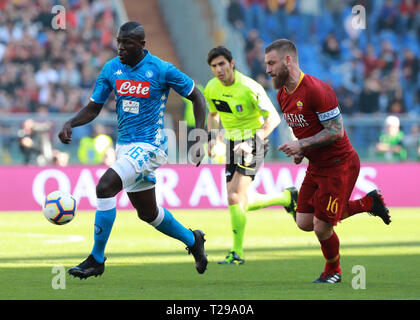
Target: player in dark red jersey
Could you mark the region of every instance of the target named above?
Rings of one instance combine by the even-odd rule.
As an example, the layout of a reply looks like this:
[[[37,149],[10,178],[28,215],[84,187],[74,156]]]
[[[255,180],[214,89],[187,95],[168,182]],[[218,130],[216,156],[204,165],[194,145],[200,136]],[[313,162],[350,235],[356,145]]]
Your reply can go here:
[[[360,170],[360,161],[346,134],[337,98],[332,88],[324,82],[310,75],[303,73],[299,66],[296,46],[290,41],[286,39],[281,39],[273,42],[265,50],[266,72],[272,77],[273,85],[278,91],[277,98],[285,120],[292,129],[297,140],[287,142],[277,148],[299,164],[305,156],[309,161],[307,171],[298,196],[296,221],[299,228],[305,231],[314,231],[321,245],[321,249],[326,261],[324,270],[314,282],[331,283],[341,282],[339,240],[333,228],[337,222],[360,212],[368,212],[373,215],[381,217],[385,224],[390,224],[389,211],[386,207],[379,190],[373,190],[362,198],[354,201],[349,200]]]

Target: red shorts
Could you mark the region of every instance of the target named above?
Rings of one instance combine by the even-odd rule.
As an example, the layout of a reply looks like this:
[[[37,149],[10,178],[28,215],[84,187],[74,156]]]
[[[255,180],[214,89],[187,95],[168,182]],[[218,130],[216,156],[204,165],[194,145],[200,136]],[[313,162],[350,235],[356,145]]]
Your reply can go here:
[[[347,205],[359,174],[360,168],[360,159],[355,151],[339,165],[329,168],[329,174],[317,174],[316,171],[307,172],[299,192],[297,204],[297,212],[304,213],[313,213],[319,219],[329,223],[334,226],[340,221],[342,214],[347,209]]]

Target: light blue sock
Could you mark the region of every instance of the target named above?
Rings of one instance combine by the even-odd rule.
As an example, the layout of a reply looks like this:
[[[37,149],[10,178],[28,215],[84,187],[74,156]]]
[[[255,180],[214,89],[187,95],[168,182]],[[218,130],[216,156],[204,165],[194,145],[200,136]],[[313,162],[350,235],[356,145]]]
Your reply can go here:
[[[171,237],[179,240],[189,247],[195,244],[195,238],[193,232],[185,227],[177,221],[169,211],[163,208],[159,207],[159,211],[158,216],[154,221],[149,224],[153,225],[157,230]]]
[[[98,200],[98,209],[95,215],[94,238],[94,245],[91,253],[97,262],[102,263],[104,262],[104,253],[107,242],[111,232],[116,215],[116,209],[115,207],[111,209],[105,210],[100,210],[100,205]],[[106,200],[104,199],[97,199],[100,200]]]

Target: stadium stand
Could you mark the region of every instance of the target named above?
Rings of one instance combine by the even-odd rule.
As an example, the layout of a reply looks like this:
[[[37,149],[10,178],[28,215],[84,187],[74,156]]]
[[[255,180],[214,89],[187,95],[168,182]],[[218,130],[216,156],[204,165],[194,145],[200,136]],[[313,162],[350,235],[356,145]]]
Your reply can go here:
[[[358,117],[368,114],[380,115],[384,117],[388,114],[394,114],[401,117],[418,117],[420,113],[419,57],[420,53],[420,3],[415,0],[341,1],[322,0],[229,0],[226,11],[227,19],[247,42],[246,53],[252,76],[257,78],[264,73],[264,66],[261,62],[260,52],[267,44],[278,38],[288,38],[294,41],[299,49],[300,63],[304,71],[326,81],[336,90],[343,112],[350,117]],[[360,126],[351,130],[353,140],[357,148],[361,150],[371,147],[377,140],[383,127],[368,127]],[[352,28],[352,9],[356,4],[363,5],[366,11],[366,29],[358,30]],[[412,123],[406,125],[403,129],[408,132]],[[366,152],[361,152],[364,157]]]
[[[219,2],[225,7],[226,19],[245,44],[244,61],[248,70],[242,69],[261,83],[270,91],[270,82],[265,75],[263,48],[274,39],[285,37],[294,40],[299,48],[300,62],[304,71],[329,82],[335,88],[343,112],[346,116],[348,132],[361,157],[367,159],[375,157],[374,147],[381,133],[385,116],[395,113],[401,120],[401,128],[407,136],[420,119],[420,5],[418,0],[338,1],[328,0],[227,0]],[[80,109],[88,100],[96,77],[104,62],[115,54],[113,36],[121,19],[121,12],[116,9],[115,3],[123,4],[128,18],[142,21],[148,31],[148,47],[158,55],[170,61],[204,83],[199,77],[209,77],[202,55],[186,61],[174,40],[173,30],[163,16],[162,1],[145,0],[140,3],[133,0],[118,1],[102,0],[18,0],[8,1],[0,0],[0,113],[5,116],[0,123],[0,163],[23,162],[23,158],[16,157],[6,150],[17,150],[17,130],[29,112],[34,120],[52,115],[55,119]],[[55,30],[50,26],[54,15],[50,9],[58,3],[66,8],[66,30]],[[366,30],[352,29],[352,7],[358,3],[366,9]],[[169,116],[175,123],[182,118],[182,102],[172,95],[168,105]],[[216,1],[200,0],[194,6],[204,6],[208,18],[210,5],[214,8]],[[79,139],[90,134],[92,127],[76,129],[74,138]],[[105,107],[104,116],[113,116],[113,98],[111,97]],[[203,18],[188,14],[188,23],[193,24]],[[220,8],[212,13],[217,15],[217,25],[220,31]],[[197,26],[184,32],[204,31]],[[214,45],[209,38],[204,50]],[[53,148],[57,145],[56,138],[51,134]],[[280,142],[280,137],[273,136],[273,144]],[[183,33],[182,38],[196,39]],[[21,122],[12,125],[9,119]],[[56,130],[57,123],[52,123],[52,130]],[[69,159],[77,162],[77,156]],[[271,159],[277,160],[275,153]],[[273,91],[268,94],[274,98]]]
[[[115,9],[110,0],[67,0],[58,2],[47,0],[34,1],[26,0],[0,1],[0,114],[11,115],[8,119],[15,120],[29,112],[36,118],[46,118],[51,115],[58,115],[77,112],[89,99],[96,77],[106,60],[114,56],[115,50],[114,36],[117,26]],[[1,163],[16,162],[15,154],[8,156],[9,149],[13,153],[16,136],[16,127],[7,123],[0,123],[1,136],[0,147],[3,151]],[[52,9],[57,3],[65,8],[65,30],[53,28],[52,23],[55,16]],[[76,140],[89,134],[90,127],[75,131]],[[113,112],[112,105],[113,99],[109,99],[104,108],[103,114]],[[52,130],[57,129],[52,125]],[[52,134],[51,139],[56,139]]]
[[[77,0],[61,1],[66,8],[66,31],[54,30],[51,26],[53,15],[51,9],[55,2],[46,0],[38,1],[23,1],[4,1],[0,16],[0,54],[1,64],[0,91],[1,111],[10,113],[27,112],[76,112],[88,99],[97,74],[105,61],[113,56],[115,48],[113,37],[116,28],[115,13],[109,1],[95,1]]]

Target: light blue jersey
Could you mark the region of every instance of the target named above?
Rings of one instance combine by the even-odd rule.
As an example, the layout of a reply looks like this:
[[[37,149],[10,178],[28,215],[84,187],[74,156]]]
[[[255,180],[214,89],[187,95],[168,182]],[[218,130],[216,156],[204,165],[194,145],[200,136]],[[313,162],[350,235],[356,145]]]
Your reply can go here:
[[[166,137],[163,130],[164,126],[164,112],[170,89],[172,88],[183,97],[190,95],[194,87],[193,80],[170,63],[166,62],[144,50],[145,56],[136,66],[132,67],[121,63],[118,57],[108,61],[104,66],[97,79],[91,100],[97,103],[105,103],[113,89],[116,97],[116,110],[118,122],[118,144],[129,144],[135,142],[145,142],[160,148],[167,152]]]

